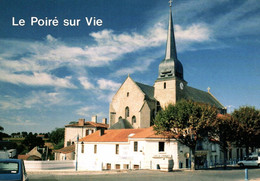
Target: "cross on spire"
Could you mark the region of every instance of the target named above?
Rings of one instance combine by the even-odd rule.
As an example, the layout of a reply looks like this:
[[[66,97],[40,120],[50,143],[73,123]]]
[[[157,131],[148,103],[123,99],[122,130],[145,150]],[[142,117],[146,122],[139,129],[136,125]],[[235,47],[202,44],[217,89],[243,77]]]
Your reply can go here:
[[[169,6],[172,7],[172,2],[174,1],[170,0],[169,2]]]

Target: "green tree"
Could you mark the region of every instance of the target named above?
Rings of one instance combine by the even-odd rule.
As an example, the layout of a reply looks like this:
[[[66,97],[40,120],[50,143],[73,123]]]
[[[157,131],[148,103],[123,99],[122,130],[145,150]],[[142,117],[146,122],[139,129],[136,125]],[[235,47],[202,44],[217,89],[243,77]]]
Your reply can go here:
[[[50,138],[49,136],[50,141],[56,145],[55,148],[56,149],[62,148],[64,145],[64,136],[65,128],[57,128],[50,133]]]
[[[68,123],[70,124],[77,124],[79,122],[75,121],[71,121],[71,122]]]
[[[24,131],[23,133],[22,131],[22,136],[25,137],[29,134],[28,133]]]
[[[192,153],[191,158],[191,169],[195,170],[195,152],[196,146],[198,141],[202,141],[210,135],[208,135],[210,128],[210,124],[212,120],[216,119],[217,113],[217,109],[209,105],[182,100],[178,102],[174,105],[169,105],[164,109],[162,110],[156,115],[154,129],[158,134],[162,134],[169,138],[175,138],[176,140],[190,148]]]
[[[0,139],[1,141],[4,136],[4,133],[1,132],[5,130],[4,129],[1,125],[0,128]]]
[[[23,144],[28,147],[28,150],[30,150],[34,148],[35,146],[44,147],[44,140],[43,142],[42,138],[38,137],[30,132],[25,138],[22,143]]]
[[[222,115],[223,114],[218,114],[217,117],[217,119],[212,119],[210,124],[211,126],[210,132],[211,136],[211,140],[214,140],[220,147],[220,148],[224,155],[224,168],[226,168],[227,164],[227,155],[228,147],[232,145],[233,142],[236,138],[236,132],[238,125],[234,121],[232,118],[230,114]]]
[[[259,137],[260,139],[260,110],[255,109],[255,107],[247,106],[243,106],[245,107],[239,107],[241,108],[235,110],[232,114],[233,119],[237,122],[238,126],[237,132],[237,136],[236,145],[242,147],[243,145],[246,149],[246,153],[248,156],[249,152],[249,148],[253,149],[260,146]]]

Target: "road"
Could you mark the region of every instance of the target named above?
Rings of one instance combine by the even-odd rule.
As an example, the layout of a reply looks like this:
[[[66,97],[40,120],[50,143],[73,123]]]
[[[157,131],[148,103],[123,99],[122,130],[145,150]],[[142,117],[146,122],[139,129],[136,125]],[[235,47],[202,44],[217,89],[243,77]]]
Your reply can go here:
[[[89,181],[93,180],[96,181],[112,181],[116,180],[125,181],[172,181],[176,180],[181,181],[237,181],[245,181],[245,169],[234,169],[232,170],[207,170],[185,171],[163,172],[158,171],[144,170],[140,170],[120,172],[110,171],[112,172],[95,172],[97,173],[89,172],[71,172],[65,173],[67,172],[49,173],[28,173],[30,181],[47,181],[45,180],[58,181],[62,180],[65,181]],[[260,169],[256,168],[251,168],[253,169],[249,169],[249,181],[260,181]]]

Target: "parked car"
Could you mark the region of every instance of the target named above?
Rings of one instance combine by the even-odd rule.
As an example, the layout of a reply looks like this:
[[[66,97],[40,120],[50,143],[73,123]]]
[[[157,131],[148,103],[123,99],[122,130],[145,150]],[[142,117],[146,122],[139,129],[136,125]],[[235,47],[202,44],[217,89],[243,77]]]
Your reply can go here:
[[[240,167],[251,166],[256,166],[260,168],[260,156],[256,155],[253,155],[248,157],[244,160],[240,161],[237,163]]]
[[[0,180],[17,181],[28,181],[28,179],[24,164],[23,160],[17,159],[0,159]]]

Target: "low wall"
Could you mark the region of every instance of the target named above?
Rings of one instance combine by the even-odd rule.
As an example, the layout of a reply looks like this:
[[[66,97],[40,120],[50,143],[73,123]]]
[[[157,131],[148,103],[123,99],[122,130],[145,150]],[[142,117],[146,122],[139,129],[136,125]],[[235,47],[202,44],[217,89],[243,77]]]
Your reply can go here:
[[[71,160],[57,161],[26,161],[26,160],[24,161],[26,170],[29,171],[47,170],[75,170],[76,163],[75,160]]]

